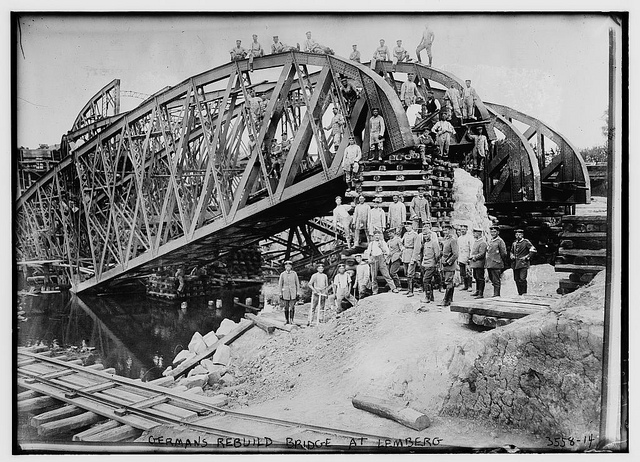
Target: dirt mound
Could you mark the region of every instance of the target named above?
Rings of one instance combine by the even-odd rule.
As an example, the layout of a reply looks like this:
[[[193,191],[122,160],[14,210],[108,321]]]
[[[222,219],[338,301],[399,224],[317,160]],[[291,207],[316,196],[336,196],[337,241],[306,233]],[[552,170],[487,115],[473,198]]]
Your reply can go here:
[[[561,299],[551,307],[551,311],[529,316],[504,328],[491,331],[472,339],[457,349],[449,370],[453,382],[442,411],[449,415],[469,417],[486,417],[545,435],[597,434],[599,422],[603,332],[604,288],[605,273],[601,272],[590,284]]]

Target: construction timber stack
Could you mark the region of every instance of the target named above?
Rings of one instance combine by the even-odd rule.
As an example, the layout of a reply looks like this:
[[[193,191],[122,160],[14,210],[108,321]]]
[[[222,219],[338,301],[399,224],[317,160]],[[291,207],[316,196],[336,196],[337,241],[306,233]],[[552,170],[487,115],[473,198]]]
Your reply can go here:
[[[560,279],[558,293],[563,294],[569,293],[592,280],[598,272],[606,269],[606,239],[608,227],[606,216],[602,215],[586,215],[582,216],[565,216],[562,220],[561,242],[556,260],[555,271],[569,273],[569,278]]]

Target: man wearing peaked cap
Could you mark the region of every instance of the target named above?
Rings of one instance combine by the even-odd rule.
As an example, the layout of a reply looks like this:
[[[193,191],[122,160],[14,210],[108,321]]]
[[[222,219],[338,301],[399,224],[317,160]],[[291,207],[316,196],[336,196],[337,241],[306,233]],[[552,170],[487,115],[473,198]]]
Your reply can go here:
[[[472,244],[469,261],[469,267],[471,268],[476,285],[476,290],[471,295],[476,298],[483,298],[485,283],[485,262],[487,247],[486,239],[483,236],[483,230],[479,227],[474,227],[473,232],[474,240]]]
[[[504,263],[508,255],[505,243],[499,235],[499,228],[496,224],[490,227],[491,240],[488,242],[485,263],[485,267],[489,273],[489,277],[493,286],[493,297],[500,297],[501,281],[501,276],[505,266]]]
[[[372,208],[369,213],[367,226],[369,235],[372,236],[376,230],[381,231],[386,230],[386,215],[384,210],[380,206],[382,199],[380,196],[376,196],[373,202],[374,204]]]
[[[472,280],[470,267],[468,266],[473,240],[472,236],[468,232],[468,225],[462,222],[459,226],[457,239],[458,245],[458,264],[460,273],[460,277],[463,283],[463,291],[471,290]]]
[[[515,230],[515,235],[516,239],[512,244],[510,254],[512,264],[514,279],[519,295],[525,295],[527,292],[527,274],[531,258],[537,251],[530,241],[524,238],[524,230],[519,228]]]
[[[280,297],[285,314],[286,324],[293,323],[295,311],[295,305],[300,289],[300,283],[296,272],[292,270],[292,262],[288,259],[285,263],[285,270],[280,275],[278,285]]]

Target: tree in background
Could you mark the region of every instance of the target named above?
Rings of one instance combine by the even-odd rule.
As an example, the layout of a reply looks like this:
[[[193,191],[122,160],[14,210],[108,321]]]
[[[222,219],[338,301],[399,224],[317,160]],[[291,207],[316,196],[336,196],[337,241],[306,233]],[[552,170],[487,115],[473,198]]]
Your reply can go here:
[[[589,163],[596,162],[607,162],[607,148],[606,143],[608,139],[608,109],[603,112],[603,116],[600,118],[604,121],[604,125],[602,127],[602,133],[604,140],[604,144],[587,148],[581,150],[580,153],[584,160]]]

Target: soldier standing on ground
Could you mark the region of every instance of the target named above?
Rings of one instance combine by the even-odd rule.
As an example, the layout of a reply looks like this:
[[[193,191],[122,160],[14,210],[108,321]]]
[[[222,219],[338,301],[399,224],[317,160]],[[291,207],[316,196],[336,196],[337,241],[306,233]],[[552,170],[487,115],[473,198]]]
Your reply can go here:
[[[344,116],[339,113],[338,107],[334,106],[333,109],[333,114],[334,114],[328,127],[324,127],[324,130],[331,130],[333,137],[333,147],[337,153],[340,144],[346,123]]]
[[[425,296],[423,303],[429,303],[434,301],[433,288],[434,277],[436,275],[441,253],[441,251],[439,243],[433,239],[430,230],[426,229],[424,233],[421,234],[422,244],[422,256],[421,263],[423,278],[423,288]],[[426,311],[426,309],[421,308],[420,311]]]
[[[326,299],[327,300],[329,284],[327,275],[324,272],[324,265],[321,263],[317,265],[317,272],[312,275],[309,281],[309,286],[312,292],[311,303],[308,316],[308,325],[312,326],[315,316],[316,320],[316,325],[318,324],[320,317],[320,311],[324,312]]]
[[[451,123],[446,120],[446,116],[444,113],[440,113],[440,120],[432,127],[431,131],[436,134],[437,139],[436,140],[439,147],[440,155],[443,157],[448,157],[449,149],[451,140],[451,136],[455,135],[455,131]]]
[[[350,53],[349,60],[354,61],[360,63],[361,61],[361,56],[360,51],[357,50],[357,46],[355,43],[352,47],[353,51]]]
[[[505,243],[499,235],[499,227],[494,225],[490,227],[491,239],[487,245],[487,249],[485,261],[485,268],[486,268],[493,287],[493,297],[500,297],[501,281],[501,277],[504,267],[504,261],[507,257],[507,252]]]
[[[469,262],[469,265],[473,272],[473,276],[476,283],[476,290],[471,295],[472,297],[479,298],[483,298],[485,283],[485,261],[487,250],[487,244],[481,228],[473,228],[473,234],[474,240],[472,245]]]
[[[333,286],[335,297],[336,310],[339,313],[343,311],[342,306],[342,300],[347,299],[353,307],[358,302],[351,294],[351,280],[350,276],[346,272],[345,264],[339,264],[338,268],[338,272],[335,276],[333,282]]]
[[[418,229],[420,229],[431,219],[430,212],[430,207],[428,199],[425,196],[425,188],[421,186],[418,189],[418,195],[413,198],[410,204],[410,208],[411,216],[416,216],[418,221]]]
[[[362,153],[360,147],[355,143],[355,139],[352,134],[349,138],[349,144],[345,149],[342,164],[343,172],[345,176],[345,181],[347,184],[347,191],[351,191],[351,188],[355,188],[355,183],[360,167],[359,163],[362,157]]]
[[[246,58],[247,52],[241,45],[241,40],[236,40],[236,47],[230,50],[231,61],[238,61]]]
[[[384,211],[381,207],[382,198],[380,196],[374,197],[373,206],[368,215],[368,221],[367,225],[368,233],[371,237],[377,231],[383,232],[386,228],[386,216]]]
[[[355,229],[354,242],[354,246],[359,246],[360,240],[360,231],[364,230],[367,243],[369,243],[370,237],[367,233],[368,231],[368,218],[370,210],[370,206],[367,204],[365,204],[365,198],[361,194],[358,198],[358,203],[355,207],[353,218]]]
[[[377,152],[377,157],[378,161],[382,161],[382,155],[384,142],[385,126],[385,122],[381,115],[379,115],[379,108],[372,108],[372,115],[369,122],[370,140],[370,152],[369,159],[375,159],[375,152]]]
[[[358,299],[364,298],[367,289],[371,288],[371,271],[370,266],[367,259],[364,259],[362,254],[356,254],[355,256],[357,264],[356,269],[356,283],[358,291]]]
[[[423,32],[421,41],[416,49],[416,53],[418,62],[422,62],[421,59],[420,54],[422,50],[426,50],[429,62],[428,66],[432,66],[432,51],[431,49],[435,36],[434,34],[428,26],[426,24]]]
[[[342,199],[339,195],[335,199],[336,206],[333,211],[333,226],[336,233],[336,239],[337,235],[338,223],[344,231],[347,244],[347,247],[351,247],[351,241],[350,230],[352,221],[352,217],[349,213],[351,206],[342,204]]]
[[[453,300],[454,290],[454,277],[457,264],[458,254],[458,248],[456,236],[454,237],[451,225],[446,224],[443,226],[444,234],[444,239],[442,245],[442,267],[444,283],[446,289],[444,298],[442,302],[437,305],[441,306],[449,306]]]
[[[465,224],[459,224],[459,235],[457,239],[459,252],[458,259],[459,268],[461,281],[463,282],[463,286],[462,290],[465,291],[471,290],[472,282],[468,266],[473,240],[471,236],[467,234],[468,230],[468,226]]]
[[[406,220],[406,207],[404,202],[400,201],[400,196],[397,194],[393,194],[393,202],[390,204],[388,212],[388,226],[397,232],[399,237],[400,233],[401,235],[402,228]]]
[[[295,306],[299,292],[300,286],[299,280],[296,272],[292,270],[292,262],[288,259],[285,263],[285,271],[280,274],[278,286],[280,295],[285,314],[286,324],[292,324],[294,320]]]
[[[420,237],[413,228],[413,222],[408,220],[405,224],[405,233],[402,238],[402,245],[403,249],[401,258],[404,268],[405,277],[407,278],[408,288],[405,294],[409,297],[413,297],[413,291],[415,272],[417,262],[420,250]]]
[[[382,237],[382,232],[378,231],[374,235],[374,240],[370,242],[365,253],[370,263],[372,282],[372,290],[374,295],[378,293],[378,288],[377,277],[379,271],[381,273],[393,293],[399,292],[390,276],[387,264],[387,260],[389,253],[389,249]]]
[[[252,73],[253,71],[253,61],[255,57],[261,57],[264,55],[264,51],[261,45],[257,40],[258,36],[254,33],[252,37],[253,39],[248,53],[249,63],[249,68]]]
[[[474,108],[478,99],[478,95],[473,87],[471,87],[471,80],[468,79],[464,81],[466,85],[463,89],[462,97],[463,99],[463,118],[476,120]]]
[[[389,232],[391,237],[387,243],[389,248],[389,271],[390,275],[393,280],[396,287],[401,287],[400,280],[398,276],[398,272],[402,266],[402,259],[401,259],[403,247],[399,234],[395,229],[390,229]]]
[[[537,251],[533,245],[529,240],[524,238],[524,229],[516,229],[515,234],[516,240],[512,243],[510,257],[512,261],[513,274],[515,282],[519,295],[525,295],[527,292],[527,274],[531,258]]]
[[[400,98],[404,104],[406,109],[410,106],[416,103],[418,92],[417,87],[414,81],[414,75],[410,72],[407,77],[407,81],[403,83],[401,87]]]

